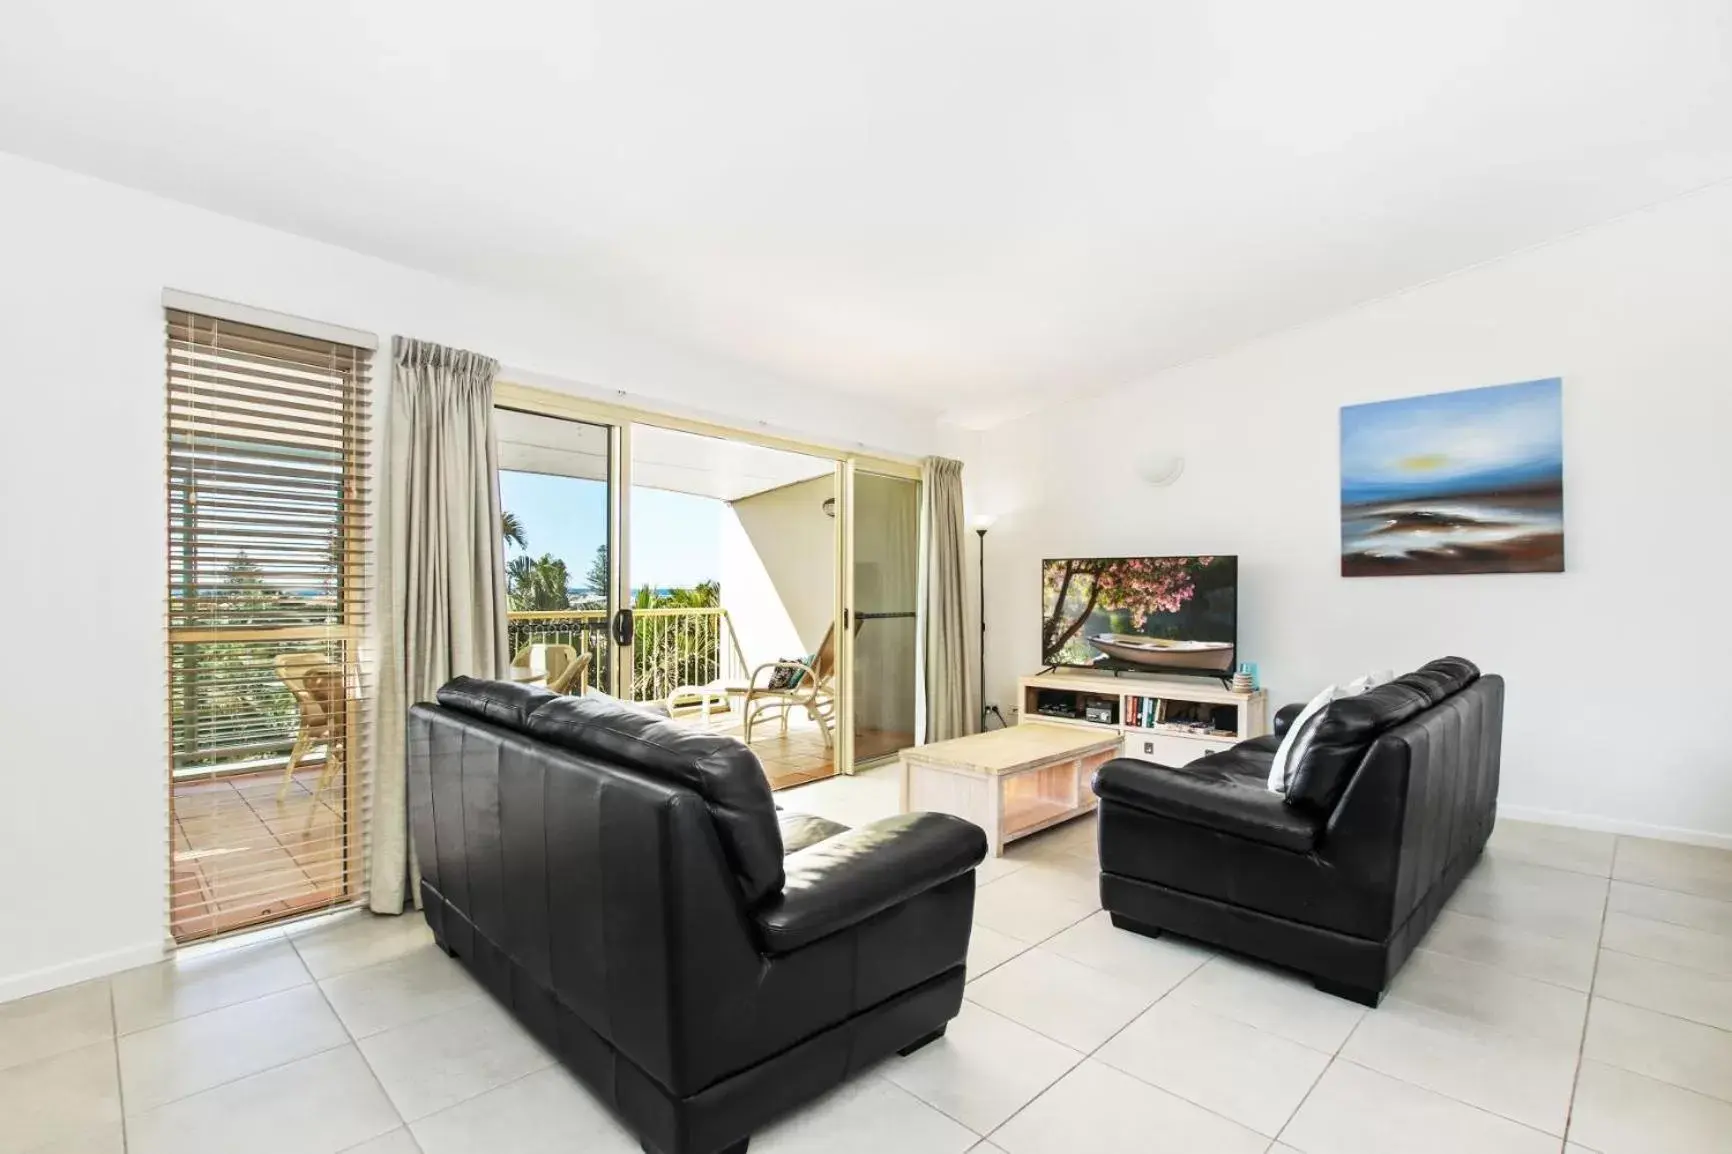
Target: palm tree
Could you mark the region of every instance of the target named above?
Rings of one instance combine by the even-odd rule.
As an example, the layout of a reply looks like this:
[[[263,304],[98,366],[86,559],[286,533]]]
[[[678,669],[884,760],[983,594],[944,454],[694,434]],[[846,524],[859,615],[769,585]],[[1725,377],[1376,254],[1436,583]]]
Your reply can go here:
[[[521,549],[527,549],[526,537],[521,522],[515,514],[504,510],[501,517],[503,542],[508,545],[514,544]]]
[[[634,689],[642,699],[664,698],[677,685],[705,684],[718,677],[721,635],[718,617],[681,614],[670,616],[641,617],[637,624],[634,645],[637,652]],[[715,608],[721,605],[719,581],[705,580],[694,586],[671,588],[664,593],[647,583],[638,588],[633,600],[635,609],[692,609]]]
[[[565,610],[570,607],[568,591],[569,576],[566,564],[548,553],[537,559],[521,556],[513,559],[507,564],[508,590],[508,601],[510,608],[516,611],[532,611]]]

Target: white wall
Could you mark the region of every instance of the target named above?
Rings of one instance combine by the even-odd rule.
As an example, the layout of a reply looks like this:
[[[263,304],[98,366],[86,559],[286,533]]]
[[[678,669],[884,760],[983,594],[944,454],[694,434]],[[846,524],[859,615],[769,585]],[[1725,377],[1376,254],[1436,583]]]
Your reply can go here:
[[[1012,704],[1015,678],[1038,667],[1039,560],[1042,556],[1235,552],[1241,558],[1241,654],[1259,664],[1276,705],[1375,667],[1411,667],[1446,652],[1464,655],[1509,679],[1501,799],[1507,813],[1565,815],[1609,827],[1732,842],[1732,751],[1724,706],[1732,611],[1732,186],[1721,186],[1083,402],[983,433],[967,473],[973,506],[1001,516],[988,541],[989,697]],[[1344,404],[1553,376],[1564,378],[1566,574],[1342,579],[1338,567],[1338,415]],[[1154,490],[1134,477],[1139,458],[1176,450],[1189,462],[1174,487]]]
[[[777,659],[798,658],[816,651],[834,620],[835,520],[823,512],[822,503],[836,494],[834,476],[823,476],[733,501],[723,515],[721,537],[721,593],[750,668]]]
[[[8,659],[0,664],[0,759],[10,791],[0,822],[0,999],[151,959],[161,947],[167,874],[164,704],[163,287],[169,286],[379,333],[401,333],[467,347],[616,400],[721,416],[830,442],[920,455],[936,434],[929,417],[877,401],[863,404],[751,375],[597,327],[553,302],[511,298],[0,154],[0,332],[7,352],[0,440],[0,527],[7,555],[0,576]]]

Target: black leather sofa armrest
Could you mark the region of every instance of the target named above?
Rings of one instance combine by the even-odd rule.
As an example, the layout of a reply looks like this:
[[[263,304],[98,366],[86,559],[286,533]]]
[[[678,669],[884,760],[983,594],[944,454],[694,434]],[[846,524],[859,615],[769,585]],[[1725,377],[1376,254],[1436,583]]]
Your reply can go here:
[[[826,839],[785,857],[786,882],[781,892],[767,899],[754,913],[764,949],[771,954],[787,953],[856,924],[973,869],[984,858],[988,844],[983,829],[957,817],[933,812],[893,816]]]
[[[1284,737],[1293,722],[1305,707],[1304,703],[1292,703],[1279,708],[1273,717],[1272,732],[1276,738]]]
[[[1290,808],[1281,794],[1270,790],[1251,774],[1231,772],[1232,750],[1182,768],[1171,768],[1123,758],[1107,762],[1095,774],[1093,789],[1102,802],[1120,804],[1171,819],[1298,852],[1310,852],[1315,846],[1325,822]]]

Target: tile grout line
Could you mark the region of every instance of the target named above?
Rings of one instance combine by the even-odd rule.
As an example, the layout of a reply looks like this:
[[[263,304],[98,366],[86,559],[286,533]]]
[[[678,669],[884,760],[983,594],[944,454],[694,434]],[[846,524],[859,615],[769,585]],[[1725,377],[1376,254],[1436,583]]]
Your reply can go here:
[[[129,1143],[129,1134],[128,1117],[125,1104],[125,1089],[119,1057],[119,1048],[121,1037],[118,1027],[118,1018],[115,1006],[115,998],[112,980],[104,979],[108,995],[111,1031],[114,1053],[117,1096],[120,1110],[120,1120],[122,1143],[122,1154],[126,1154]]]
[[[1024,1111],[1034,1104],[1058,1083],[1088,1061],[1094,1058],[1096,1054],[1118,1036],[1169,996],[1182,984],[1211,962],[1222,956],[1221,952],[1203,943],[1197,943],[1207,951],[1207,955],[1197,965],[1187,972],[1148,1004],[1139,1010],[1127,1021],[1094,1048],[1086,1051],[1081,1051],[1082,1057],[1062,1074],[1034,1095],[1025,1103],[981,1138],[990,1141],[991,1135],[1000,1131]],[[981,976],[1010,963],[1063,934],[1102,913],[1107,912],[1102,906],[1067,924],[1053,931],[1039,941],[1027,944],[1026,948],[1015,955],[1002,961],[982,972]],[[1154,1085],[1129,1072],[1103,1062],[1105,1066],[1161,1093],[1168,1095],[1222,1119],[1251,1133],[1258,1133],[1249,1127],[1200,1103],[1196,1103],[1168,1089]],[[1075,1047],[1016,1020],[1006,1018],[1015,1024],[1073,1052],[1080,1052]],[[1114,978],[1112,974],[1063,955],[1054,955],[1093,972]],[[1020,871],[1020,868],[984,884],[990,885],[1013,876]],[[973,1002],[975,1006],[1001,1017],[1006,1016],[978,1002]],[[1007,937],[1013,937],[1003,931],[995,931]],[[1021,865],[1035,864],[1031,861],[1024,861]],[[965,1000],[967,996],[965,983]]]
[[[193,1021],[199,1018],[249,1005],[267,999],[287,994],[296,993],[309,988],[315,990],[342,1030],[345,1040],[329,1046],[279,1062],[265,1068],[234,1076],[157,1104],[142,1112],[141,1116],[191,1098],[218,1090],[252,1078],[273,1072],[293,1064],[330,1053],[350,1046],[354,1047],[381,1090],[393,1112],[397,1114],[399,1123],[403,1127],[408,1126],[384,1089],[359,1046],[359,1040],[355,1038],[347,1025],[331,1003],[320,985],[319,980],[311,977],[311,972],[292,940],[287,940],[287,944],[309,976],[309,982],[263,993],[226,1005],[213,1008],[179,1018],[175,1018],[141,1030],[133,1031],[128,1037],[140,1035],[151,1031],[173,1026],[180,1023]],[[121,1036],[118,1032],[118,1023],[116,1019],[116,1057],[118,1078],[118,1044]],[[122,1109],[123,1117],[123,1138],[126,1131],[126,1118],[123,1095]],[[243,949],[270,944],[268,942],[250,943]],[[111,985],[110,992],[111,1014],[113,1013],[113,994]],[[375,965],[387,964],[395,959],[388,959]],[[362,1141],[371,1141],[376,1135]],[[357,970],[347,972],[361,972]],[[435,1014],[427,1017],[439,1016]],[[414,1019],[420,1021],[426,1019]]]
[[[1090,1059],[1094,1051],[1081,1051],[1082,1057],[1051,1083],[1044,1087],[1021,1106],[1014,1111],[1002,1121],[981,1137],[983,1141],[990,1140],[991,1135],[1000,1131],[1024,1111],[1030,1107],[1048,1092],[1060,1081],[1067,1077],[1084,1063]],[[1090,912],[1070,923],[1055,930],[1037,942],[1029,943],[1025,949],[1012,957],[1008,958],[994,966],[983,972],[981,976],[1005,965],[1025,955],[1030,951],[1052,940],[1058,936],[1092,918],[1099,913],[1105,912],[1104,907]],[[1016,1022],[1017,1025],[1029,1030],[1037,1035],[1074,1052],[1079,1052],[1076,1047],[1070,1046],[1068,1044],[1056,1039],[1020,1022]],[[1003,876],[984,884],[989,885],[995,882],[1004,880],[1009,877],[1020,871],[1021,865],[1019,869]],[[1134,1021],[1155,1004],[1153,1001],[1149,1006],[1138,1012],[1130,1021]],[[977,1006],[990,1012],[997,1014],[998,1012],[979,1003],[973,1003]],[[964,996],[967,1001],[967,983],[965,982]],[[1093,970],[1093,967],[1088,967],[1084,966],[1094,972],[1104,972]],[[1026,866],[1029,862],[1023,862],[1021,866]],[[1115,1031],[1112,1036],[1116,1036],[1119,1031]],[[1105,1040],[1100,1045],[1106,1045]],[[1006,1015],[998,1014],[1001,1018]],[[1158,998],[1154,1001],[1158,1002],[1161,998]],[[1003,931],[994,931],[996,932],[1003,933]],[[1082,963],[1075,963],[1081,966]],[[1006,1019],[1008,1020],[1015,1021],[1014,1019]],[[1127,1022],[1126,1027],[1131,1023]],[[1009,938],[1011,935],[1005,934]],[[1165,993],[1161,997],[1165,998]],[[1110,1036],[1107,1041],[1111,1040]]]
[[[321,984],[322,979],[314,979],[313,985],[318,988],[321,997],[337,1019],[349,1040],[348,1045],[352,1045],[362,1060],[373,1080],[384,1096],[387,1103],[398,1118],[399,1125],[418,1146],[418,1140],[414,1137],[411,1127],[411,1121],[403,1117],[402,1113],[383,1086],[375,1069],[360,1044],[363,1039],[355,1037],[347,1024],[335,1010]],[[465,1104],[483,1096],[517,1083],[551,1068],[564,1068],[562,1062],[556,1053],[548,1051],[551,1060],[542,1066],[470,1096],[442,1107],[415,1120],[423,1121]],[[417,1024],[464,1009],[474,1003],[466,1002],[420,1017],[416,1018],[368,1035],[368,1038],[380,1037],[394,1029]],[[405,955],[397,956],[338,974],[330,975],[333,979],[361,972],[398,961]],[[477,981],[478,999],[497,1006],[497,1003],[485,988],[481,988]],[[513,1019],[514,1025],[523,1030],[540,1049],[546,1050],[534,1036]],[[290,944],[305,967],[307,962],[291,939]],[[369,1142],[384,1135],[376,1135],[362,1141]],[[465,972],[465,976],[474,982],[473,977]]]
[[[913,1091],[898,1084],[883,1073],[882,1068],[885,1063],[882,1062],[858,1076],[880,1081],[892,1089],[910,1098],[921,1106],[946,1118],[960,1126],[975,1139],[967,1150],[971,1150],[987,1139],[985,1135],[941,1106],[928,1101]],[[799,1111],[798,1106],[794,1110],[773,1120],[770,1125],[785,1118],[793,1117]],[[1034,1097],[1038,1097],[1059,1080],[1055,1078],[1052,1082],[1043,1087]],[[832,1094],[847,1085],[846,1081],[831,1089]]]
[[[1036,1094],[983,1137],[986,1140],[1006,1126],[1025,1110],[1033,1105],[1059,1081],[1068,1076],[1085,1063],[1095,1058],[1096,1054],[1122,1033],[1166,999],[1182,984],[1197,972],[1221,955],[1211,949],[1210,954],[1147,1005],[1138,1011],[1125,1023],[1114,1031],[1105,1039],[1091,1050],[1081,1051],[1082,1057],[1062,1074]],[[1130,1072],[1103,1061],[1102,1065],[1143,1085],[1209,1113],[1251,1133],[1258,1134],[1252,1128],[1205,1105],[1193,1101],[1169,1089],[1155,1085]],[[1054,1043],[1078,1053],[1076,1048],[1040,1032],[1032,1027],[1011,1019],[1007,1019]],[[1090,915],[1042,940],[1042,944],[1095,915]],[[1073,963],[1109,977],[1114,976],[1081,962]],[[974,1003],[980,1008],[996,1014],[1001,1017],[1005,1016],[982,1005]],[[1259,1138],[1265,1136],[1258,1133]],[[1099,909],[1096,913],[1105,911]],[[1064,960],[1075,961],[1067,958]]]
[[[1567,1142],[1569,1115],[1567,1110],[1565,1118],[1565,1135],[1553,1135],[1531,1124],[1432,1088],[1424,1086],[1393,1074],[1371,1068],[1353,1060],[1342,1056],[1342,1052],[1351,1040],[1353,1036],[1376,1009],[1376,1007],[1366,1009],[1337,1049],[1330,1056],[1330,1060],[1320,1072],[1272,1141],[1272,1145],[1281,1143],[1286,1130],[1322,1079],[1338,1062],[1350,1065],[1456,1103],[1470,1109],[1508,1122],[1545,1135],[1549,1138],[1558,1138],[1561,1143]],[[1459,958],[1454,955],[1445,955],[1455,960],[1465,962],[1497,973],[1520,977],[1529,977],[1500,967],[1466,958]],[[1590,979],[1590,990],[1586,992],[1536,978],[1529,978],[1536,981],[1562,989],[1569,989],[1574,993],[1584,993],[1591,1004],[1593,995],[1591,991],[1592,981]],[[1583,1035],[1577,1046],[1577,1064],[1578,1070],[1581,1058],[1581,1049],[1585,1042],[1586,1010],[1585,1006]],[[1501,1031],[1494,1031],[1502,1036],[1517,1041],[1532,1040],[1523,1035],[1505,1034]],[[1605,878],[1608,882],[1606,902],[1609,905],[1610,887],[1610,875]],[[1605,904],[1603,904],[1601,922],[1603,934],[1603,925]],[[1494,919],[1482,919],[1498,924],[1504,924]],[[1596,970],[1599,947],[1596,941]],[[1415,948],[1415,953],[1423,948],[1423,943]],[[1572,1082],[1572,1104],[1574,1090]],[[1574,872],[1564,870],[1558,872]],[[1479,915],[1463,915],[1476,917]],[[1567,939],[1552,939],[1562,941]]]
[[[367,1070],[371,1080],[397,1121],[398,1127],[407,1130],[408,1123],[382,1083],[377,1073],[361,1048],[359,1042],[346,1022],[331,1002],[319,979],[314,978],[312,985],[339,1025],[348,1041],[347,1045],[353,1048]],[[287,942],[299,962],[311,977],[311,969],[292,938]],[[384,1135],[380,1134],[363,1139],[363,1144]],[[321,1051],[327,1053],[331,1051]]]
[[[1623,840],[1623,835],[1615,835],[1611,862],[1609,868],[1606,895],[1602,908],[1598,935],[1596,939],[1593,964],[1584,1012],[1582,1028],[1578,1042],[1575,1065],[1565,1114],[1564,1143],[1568,1145],[1574,1124],[1574,1115],[1582,1067],[1585,1057],[1585,1047],[1588,1028],[1594,998],[1606,921],[1610,907],[1612,886],[1616,873],[1616,863]]]
[[[1732,1027],[1721,1026],[1715,1023],[1701,1021],[1664,1010],[1660,1010],[1600,994],[1590,993],[1590,1001],[1597,999],[1687,1025],[1707,1028],[1723,1033],[1732,1034]],[[1628,957],[1638,957],[1638,960],[1647,960],[1635,955],[1620,955]],[[1642,1071],[1631,1070],[1636,1074]]]
[[[1561,1145],[1568,1142],[1569,1112],[1567,1107],[1564,1122],[1564,1135],[1554,1135],[1528,1122],[1517,1119],[1436,1089],[1412,1082],[1403,1077],[1367,1066],[1352,1059],[1341,1056],[1341,1051],[1345,1049],[1352,1037],[1375,1009],[1369,1007],[1343,1041],[1341,1046],[1331,1057],[1331,1062],[1325,1067],[1324,1074],[1338,1062],[1344,1063],[1458,1104],[1470,1109],[1534,1131],[1559,1140]],[[1578,1040],[1576,1061],[1578,1072],[1581,1059],[1581,1051],[1585,1041],[1587,1006],[1592,1001],[1592,977],[1590,977],[1590,990],[1583,991],[1523,974],[1494,965],[1472,959],[1462,958],[1452,955],[1442,955],[1495,973],[1521,978],[1568,990],[1573,993],[1584,994],[1588,1001],[1584,1006],[1584,1019],[1582,1037]],[[1488,1027],[1494,1034],[1517,1042],[1543,1040],[1534,1038],[1529,1035],[1510,1033],[1494,1027]],[[1605,879],[1608,883],[1607,894],[1602,906],[1601,925],[1603,934],[1604,911],[1610,900],[1610,876],[1606,875]],[[1497,925],[1508,925],[1498,919],[1480,918]],[[1303,1106],[1303,1100],[1288,1121],[1288,1125]],[[1596,939],[1595,950],[1595,965],[1597,973],[1598,943]],[[1422,938],[1421,943],[1415,947],[1413,952],[1420,952],[1424,947]],[[1423,1008],[1432,1009],[1421,1003],[1413,1003]],[[1572,1106],[1574,1091],[1574,1081],[1572,1077]],[[1567,939],[1551,938],[1555,941],[1567,941]],[[1602,876],[1595,874],[1583,874],[1582,876]],[[1436,1011],[1454,1017],[1446,1011]],[[1567,870],[1560,870],[1557,872],[1576,872]],[[1479,917],[1479,915],[1463,915],[1461,916]],[[1282,1130],[1283,1134],[1288,1126],[1284,1125]],[[1311,1095],[1308,1090],[1306,1099]],[[1436,953],[1443,953],[1440,951],[1430,951]],[[1317,1079],[1320,1083],[1322,1075]],[[1282,1139],[1278,1136],[1276,1142]]]
[[[1281,1144],[1285,1133],[1322,1080],[1338,1061],[1346,1061],[1340,1056],[1358,1030],[1377,1008],[1367,1008],[1359,1017],[1338,1046],[1329,1055],[1329,1059],[1318,1073],[1272,1139],[1271,1146]]]
[[[332,1052],[355,1043],[341,1019],[323,996],[323,991],[318,991],[348,1040],[279,1062],[265,1068],[234,1076],[156,1104],[140,1112],[140,1117],[183,1101],[230,1086],[253,1077],[273,1072],[287,1066]],[[126,1035],[134,1037],[268,999],[318,986],[316,981],[265,993],[246,999],[164,1022]],[[117,1064],[120,1035],[116,1035]],[[123,1134],[125,1129],[124,1094],[123,1096]]]
[[[1098,1046],[1086,1054],[1084,1060],[1095,1059],[1096,1055],[1126,1030],[1167,999],[1189,978],[1222,955],[1217,953],[1207,958],[1176,982],[1130,1020],[1113,1033]],[[1219,1112],[1211,1107],[1188,1098],[1172,1089],[1156,1085],[1147,1081],[1131,1071],[1125,1070],[1097,1058],[1103,1065],[1173,1098],[1186,1102],[1260,1137],[1267,1137],[1246,1124]],[[1219,1017],[1227,1021],[1237,1021],[1215,1013],[1205,1007],[1192,1006],[1204,1013]],[[1237,1023],[1253,1029],[1259,1029],[1246,1023]],[[1270,1138],[1271,1146],[1279,1138]],[[1192,1003],[1178,1003],[1190,1005]]]
[[[1453,1096],[1449,1094],[1415,1083],[1411,1082],[1392,1074],[1372,1069],[1350,1059],[1345,1058],[1341,1056],[1341,1051],[1348,1043],[1372,1011],[1368,1010],[1366,1014],[1361,1016],[1340,1046],[1334,1052],[1329,1055],[1329,1061],[1320,1072],[1294,1110],[1275,1138],[1271,1139],[1271,1146],[1282,1143],[1281,1134],[1285,1133],[1287,1128],[1291,1123],[1293,1117],[1296,1117],[1311,1094],[1322,1079],[1322,1078],[1336,1063],[1341,1062],[1369,1071],[1380,1076],[1389,1078],[1393,1081],[1397,1081],[1426,1093],[1437,1095],[1439,1097],[1455,1103],[1469,1109],[1527,1129],[1539,1134],[1543,1134],[1549,1139],[1558,1139],[1561,1143],[1565,1143],[1569,1142],[1568,1133],[1570,1119],[1569,1111],[1566,1111],[1564,1131],[1564,1135],[1558,1135],[1552,1134],[1529,1122],[1514,1118],[1508,1116]],[[1542,984],[1568,990],[1573,993],[1582,994],[1590,1002],[1597,995],[1593,993],[1594,979],[1597,975],[1598,961],[1599,953],[1604,948],[1600,943],[1603,939],[1605,919],[1609,911],[1609,907],[1611,892],[1611,883],[1617,880],[1609,873],[1604,875],[1582,871],[1566,870],[1540,865],[1540,863],[1524,863],[1538,866],[1538,868],[1547,868],[1556,870],[1556,872],[1567,873],[1574,873],[1579,876],[1583,876],[1599,878],[1607,882],[1607,887],[1606,894],[1602,902],[1602,908],[1598,924],[1598,930],[1596,936],[1596,940],[1593,944],[1595,955],[1594,973],[1590,978],[1590,988],[1586,991],[1554,982],[1509,970],[1501,966],[1498,966],[1468,958],[1462,958],[1455,955],[1447,955],[1453,960],[1463,962],[1493,972],[1523,978],[1541,983]],[[1166,999],[1178,985],[1183,983],[1190,975],[1196,973],[1195,968],[1193,970],[1167,991],[1160,996],[1154,1003],[1140,1011],[1132,1020],[1118,1030],[1098,1047],[1086,1053],[1084,1057],[1085,1061],[1091,1058],[1094,1058],[1100,1049],[1105,1047],[1111,1040],[1141,1017],[1146,1014],[1158,1004]],[[1086,917],[1074,923],[1052,933],[1038,942],[1027,944],[1025,949],[1020,953],[1014,957],[1007,959],[984,971],[982,971],[982,975],[1009,963],[1029,950],[1045,944],[1063,933],[1067,930],[1073,928],[1082,922],[1087,920]],[[1157,1086],[1152,1083],[1147,1082],[1128,1071],[1119,1070],[1119,1068],[1108,1063],[1108,1067],[1116,1071],[1127,1075],[1140,1082],[1164,1093],[1166,1093],[1198,1107],[1210,1113],[1217,1113],[1201,1103],[1196,1103],[1173,1091],[1164,1087]],[[1586,1020],[1587,1015],[1585,1008],[1584,1015],[1584,1024],[1576,1046],[1576,1052],[1577,1072],[1583,1059],[1583,1052],[1585,1048]],[[995,1133],[1012,1119],[1037,1100],[1051,1089],[1051,1084],[1045,1088],[1021,1108],[988,1134],[989,1139],[991,1133]],[[1481,918],[1477,915],[1463,915],[1479,918],[1477,919],[1487,921],[1495,925],[1508,925],[1498,919],[1490,918]],[[1215,957],[1226,956],[1216,951],[1212,951],[1212,955],[1210,959],[1206,959],[1196,968],[1199,969]],[[1513,1034],[1502,1035],[1516,1041],[1521,1041],[1527,1038],[1525,1035]],[[1066,1045],[1057,1039],[1053,1039],[1037,1030],[1032,1031],[1060,1045]],[[1666,892],[1684,894],[1686,891],[1664,890],[1664,887],[1647,887],[1650,888],[1660,889]],[[1235,1119],[1228,1118],[1227,1120],[1246,1129],[1251,1129]],[[1570,939],[1552,938],[1551,940],[1568,943]],[[1573,1109],[1574,1087],[1572,1082],[1571,1110]],[[1661,1011],[1650,1011],[1669,1017],[1675,1017],[1675,1015],[1666,1015]],[[1077,964],[1082,965],[1092,970],[1094,967],[1087,966],[1086,963],[1078,962]],[[1711,971],[1694,971],[1706,974],[1713,976]],[[1680,1021],[1694,1022],[1694,1019],[1687,1019],[1679,1018]],[[1544,936],[1549,938],[1552,936],[1543,934],[1539,936]],[[1712,1099],[1713,1095],[1704,1095]],[[1682,968],[1693,969],[1693,967],[1680,967]],[[1225,1117],[1224,1115],[1217,1114],[1216,1116]],[[983,1010],[990,1008],[982,1006]],[[1007,873],[1006,877],[1013,876]],[[1502,1030],[1496,1032],[1503,1034]],[[993,881],[1004,880],[1001,878]],[[1032,1030],[1032,1027],[1024,1027]],[[1072,1071],[1077,1067],[1073,1066]],[[1696,928],[1694,927],[1684,927],[1687,928]],[[1694,1023],[1697,1024],[1706,1024],[1704,1023]],[[1639,1009],[1644,1007],[1635,1007]],[[997,931],[1001,933],[1004,931]]]
[[[1437,1089],[1419,1084],[1397,1075],[1374,1068],[1354,1059],[1338,1056],[1331,1063],[1331,1067],[1338,1062],[1458,1105],[1480,1114],[1520,1127],[1561,1143],[1567,1140],[1564,1135],[1554,1134],[1530,1123],[1474,1103]]]

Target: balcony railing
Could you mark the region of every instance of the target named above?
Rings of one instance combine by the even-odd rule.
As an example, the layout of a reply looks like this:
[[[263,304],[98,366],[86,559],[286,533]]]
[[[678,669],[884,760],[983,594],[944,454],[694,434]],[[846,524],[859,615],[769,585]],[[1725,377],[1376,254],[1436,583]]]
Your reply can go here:
[[[170,675],[177,708],[171,748],[176,779],[276,770],[284,767],[299,727],[299,710],[272,663],[279,653],[318,652],[341,661],[341,649],[328,642],[293,641],[274,645],[219,643],[171,646]],[[639,701],[663,701],[678,686],[745,680],[748,671],[728,613],[724,608],[660,608],[635,610],[632,698]],[[599,610],[508,613],[509,652],[514,655],[531,643],[565,644],[592,655],[590,685],[607,686],[608,612]],[[303,765],[320,766],[325,752],[320,744],[307,751]]]
[[[743,681],[749,672],[726,608],[659,608],[634,610],[634,643],[632,653],[632,699],[640,701],[664,700],[676,687],[724,681]],[[515,611],[508,613],[508,645],[513,656],[530,644],[565,644],[592,655],[590,684],[605,687],[610,654],[608,614],[605,610]]]

